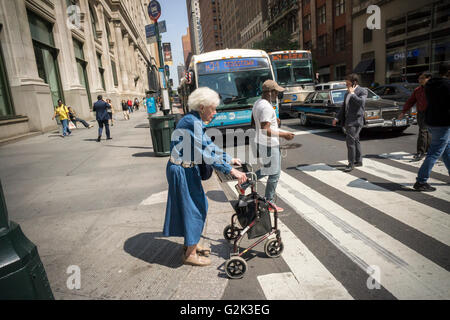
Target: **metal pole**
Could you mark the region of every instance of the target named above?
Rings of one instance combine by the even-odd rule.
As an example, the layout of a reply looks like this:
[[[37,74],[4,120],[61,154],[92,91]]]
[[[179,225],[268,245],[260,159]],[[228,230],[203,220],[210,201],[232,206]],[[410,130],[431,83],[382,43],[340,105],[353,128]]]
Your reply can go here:
[[[158,67],[162,68],[164,67],[162,51],[160,35],[159,31],[158,22],[156,19],[155,24],[155,29],[157,41],[158,49],[159,58],[160,66]]]
[[[9,224],[8,214],[2,186],[1,183],[1,179],[0,181],[0,230],[4,228],[9,229],[10,225]]]

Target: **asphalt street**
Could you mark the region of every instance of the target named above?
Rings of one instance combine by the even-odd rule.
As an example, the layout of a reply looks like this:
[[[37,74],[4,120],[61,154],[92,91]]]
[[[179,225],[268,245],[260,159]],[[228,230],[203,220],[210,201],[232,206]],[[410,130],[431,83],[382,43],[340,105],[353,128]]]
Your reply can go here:
[[[363,167],[348,173],[342,172],[347,156],[344,136],[338,129],[321,126],[300,127],[298,119],[284,119],[282,128],[296,133],[294,140],[282,143],[282,173],[277,190],[277,204],[286,210],[280,214],[280,229],[285,249],[279,258],[266,258],[263,242],[246,254],[248,268],[243,278],[230,280],[225,275],[224,266],[232,246],[222,237],[222,230],[228,224],[233,211],[229,201],[236,198],[234,182],[220,183],[215,175],[204,184],[210,206],[202,242],[211,247],[213,265],[203,268],[182,265],[181,259],[183,239],[179,238],[165,238],[161,236],[167,193],[167,184],[165,176],[166,157],[156,157],[153,151],[146,112],[134,112],[130,121],[122,120],[118,112],[116,124],[111,128],[113,140],[96,142],[97,128],[74,130],[73,135],[64,139],[55,131],[0,147],[0,175],[11,219],[20,224],[27,237],[37,245],[54,294],[57,299],[311,299],[450,299],[450,189],[448,173],[442,163],[438,163],[429,181],[439,189],[433,194],[414,192],[412,186],[420,163],[410,162],[416,147],[417,126],[410,127],[401,135],[382,132],[367,133],[362,135]],[[68,268],[74,265],[81,269],[81,289],[72,289],[67,286]],[[248,146],[237,146],[226,151],[239,156]],[[263,193],[264,179],[257,187]],[[251,242],[245,238],[242,246]]]

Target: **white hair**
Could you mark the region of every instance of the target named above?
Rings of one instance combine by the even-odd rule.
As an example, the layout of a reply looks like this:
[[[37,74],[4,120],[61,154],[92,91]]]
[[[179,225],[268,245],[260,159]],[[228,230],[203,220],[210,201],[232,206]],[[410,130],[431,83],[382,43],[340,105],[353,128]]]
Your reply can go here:
[[[217,107],[221,101],[217,92],[207,87],[200,87],[191,93],[188,99],[188,105],[191,111],[198,111],[202,105],[204,107],[213,106]]]

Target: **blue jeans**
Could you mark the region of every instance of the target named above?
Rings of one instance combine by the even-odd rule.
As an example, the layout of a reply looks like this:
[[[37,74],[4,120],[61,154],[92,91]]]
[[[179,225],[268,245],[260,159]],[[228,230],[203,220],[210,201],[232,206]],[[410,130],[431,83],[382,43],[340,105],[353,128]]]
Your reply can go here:
[[[71,134],[71,132],[68,126],[68,119],[64,119],[66,120],[61,120],[62,128],[62,135],[65,136]]]
[[[431,134],[431,143],[428,150],[426,157],[419,170],[418,175],[416,179],[418,183],[425,183],[428,179],[434,165],[438,159],[442,156],[445,165],[450,175],[450,148],[449,143],[450,131],[450,127],[433,127],[429,126],[428,129]]]
[[[255,172],[258,180],[266,176],[268,176],[265,192],[265,198],[270,201],[273,201],[276,191],[277,186],[281,171],[281,155],[280,146],[270,147],[263,145],[257,144],[257,157],[261,159],[263,165],[260,169]],[[245,189],[250,185],[247,182],[240,186]]]

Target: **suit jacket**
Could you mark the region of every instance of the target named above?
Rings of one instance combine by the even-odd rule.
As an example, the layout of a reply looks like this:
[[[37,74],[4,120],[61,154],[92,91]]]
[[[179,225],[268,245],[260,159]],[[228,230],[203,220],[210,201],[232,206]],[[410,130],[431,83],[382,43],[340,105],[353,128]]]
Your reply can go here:
[[[109,104],[102,100],[98,100],[93,106],[93,111],[97,112],[96,113],[96,120],[103,121],[108,120],[110,119],[107,110],[107,108],[111,108],[111,106]]]
[[[365,103],[368,95],[367,90],[358,86],[355,90],[354,94],[352,94],[349,100],[348,105],[346,104],[348,92],[345,94],[344,101],[343,105],[338,114],[336,118],[337,118],[341,126],[364,126],[364,117]]]

